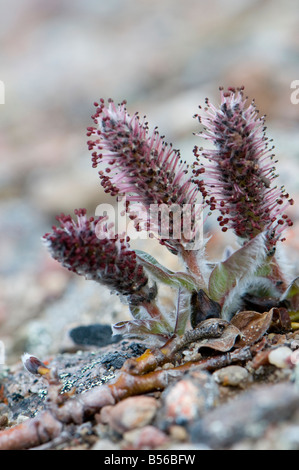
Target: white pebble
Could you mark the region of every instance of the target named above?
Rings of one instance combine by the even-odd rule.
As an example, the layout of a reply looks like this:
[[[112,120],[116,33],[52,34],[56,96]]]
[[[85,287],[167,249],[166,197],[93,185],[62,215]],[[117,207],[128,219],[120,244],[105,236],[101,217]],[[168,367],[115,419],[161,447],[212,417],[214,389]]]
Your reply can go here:
[[[287,360],[290,356],[292,354],[292,350],[289,347],[283,346],[275,349],[270,352],[268,358],[269,362],[279,368],[288,368],[290,365],[288,361]]]

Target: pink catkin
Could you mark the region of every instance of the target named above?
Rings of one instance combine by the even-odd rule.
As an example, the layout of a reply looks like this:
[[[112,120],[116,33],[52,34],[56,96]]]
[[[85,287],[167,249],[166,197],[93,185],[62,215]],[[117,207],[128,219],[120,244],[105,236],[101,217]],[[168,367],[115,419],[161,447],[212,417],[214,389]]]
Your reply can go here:
[[[240,238],[249,239],[264,231],[267,233],[267,245],[269,249],[273,248],[286,228],[293,223],[284,211],[294,202],[282,187],[272,186],[273,182],[278,177],[273,162],[273,148],[268,148],[268,140],[265,134],[265,125],[264,118],[259,116],[254,103],[248,104],[242,89],[229,88],[227,92],[221,89],[221,103],[218,109],[206,99],[205,113],[197,117],[204,127],[202,137],[210,141],[215,145],[215,149],[205,150],[195,147],[194,152],[197,159],[193,169],[194,180],[211,210],[219,209],[221,215],[220,224],[224,232],[231,227]],[[208,164],[201,162],[201,156],[208,160]]]
[[[142,267],[137,261],[136,254],[129,247],[128,238],[122,238],[109,232],[106,217],[95,218],[87,218],[85,209],[75,210],[77,217],[77,222],[69,216],[62,214],[56,218],[60,223],[60,227],[53,227],[52,233],[45,234],[43,238],[53,258],[58,261],[69,270],[90,279],[105,285],[118,293],[129,297],[132,301],[138,297],[144,300],[143,296],[147,294],[147,288],[148,279]]]
[[[120,195],[126,195],[128,213],[135,219],[135,223],[138,229],[150,230],[148,215],[151,206],[164,204],[168,206],[176,205],[182,207],[188,204],[194,207],[198,193],[197,187],[192,183],[191,178],[188,174],[188,165],[182,161],[179,152],[173,149],[171,144],[167,144],[156,129],[150,135],[147,123],[139,118],[137,113],[132,116],[128,114],[124,102],[117,106],[111,99],[107,105],[102,99],[100,103],[96,103],[96,112],[92,117],[96,127],[89,127],[87,135],[93,138],[88,141],[88,146],[92,156],[92,164],[94,168],[100,166],[99,174],[102,185],[105,191],[113,196]],[[174,234],[176,229],[170,220],[170,235],[171,241],[162,240],[172,251],[176,252],[180,251],[181,241],[175,238]],[[195,225],[198,215],[194,209],[193,219]],[[161,227],[157,226],[157,232],[161,231]]]

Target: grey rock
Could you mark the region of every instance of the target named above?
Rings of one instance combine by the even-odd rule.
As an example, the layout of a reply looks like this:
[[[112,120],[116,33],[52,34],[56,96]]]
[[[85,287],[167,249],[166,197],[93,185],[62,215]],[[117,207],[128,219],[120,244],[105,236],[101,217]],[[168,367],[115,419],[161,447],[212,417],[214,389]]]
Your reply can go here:
[[[299,393],[293,383],[283,383],[260,386],[243,393],[235,399],[212,410],[194,424],[190,426],[190,434],[192,442],[202,442],[214,448],[220,448],[227,447],[243,439],[247,438],[258,439],[264,433],[268,426],[282,421],[291,418],[299,405]]]
[[[243,386],[247,383],[250,378],[249,372],[243,367],[235,365],[225,367],[218,370],[213,373],[213,376],[216,382],[221,385],[234,387]]]

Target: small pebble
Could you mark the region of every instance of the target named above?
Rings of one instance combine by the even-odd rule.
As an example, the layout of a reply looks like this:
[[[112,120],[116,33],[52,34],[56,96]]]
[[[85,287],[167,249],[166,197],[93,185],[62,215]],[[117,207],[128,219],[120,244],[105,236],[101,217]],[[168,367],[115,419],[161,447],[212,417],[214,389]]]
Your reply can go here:
[[[105,439],[100,439],[96,441],[91,450],[111,451],[115,451],[119,450],[119,446],[115,443],[110,440],[111,439],[103,438]]]
[[[108,423],[110,419],[111,411],[113,408],[113,406],[111,405],[106,405],[108,406],[104,406],[101,410],[99,414],[98,412],[95,416],[97,423],[107,424]]]
[[[5,428],[8,424],[9,423],[8,416],[6,415],[2,415],[4,416],[0,416],[0,429],[1,429]]]
[[[185,427],[177,425],[171,425],[168,431],[171,437],[176,441],[178,441],[183,442],[188,440],[188,434],[186,429],[185,428]]]
[[[128,431],[124,433],[123,437],[125,441],[125,448],[134,449],[134,450],[151,449],[159,448],[163,446],[169,442],[169,437],[162,431],[156,427],[151,425],[147,425],[141,429],[135,429]]]
[[[218,398],[218,387],[211,375],[202,371],[193,371],[187,374],[185,378],[175,383],[166,390],[163,396],[163,407],[159,416],[170,426],[174,424],[183,426],[197,418],[207,410],[214,406]]]
[[[287,360],[289,359],[292,353],[292,351],[289,347],[283,346],[272,350],[269,354],[268,359],[269,363],[279,368],[289,368],[291,363]]]
[[[217,383],[226,386],[239,387],[244,385],[250,379],[250,375],[248,371],[244,368],[240,366],[232,365],[233,366],[228,366],[220,369],[214,372],[213,375],[214,378]]]
[[[158,403],[155,398],[147,396],[138,396],[136,397],[130,397],[121,401],[114,406],[107,406],[102,409],[100,415],[101,422],[109,425],[114,430],[120,434],[132,429],[139,428],[149,424],[153,419],[158,408]]]

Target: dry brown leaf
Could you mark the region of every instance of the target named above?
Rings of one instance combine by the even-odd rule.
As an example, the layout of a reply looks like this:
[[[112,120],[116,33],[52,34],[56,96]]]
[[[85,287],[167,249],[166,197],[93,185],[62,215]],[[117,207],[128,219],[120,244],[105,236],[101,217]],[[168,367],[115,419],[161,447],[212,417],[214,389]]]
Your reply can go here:
[[[266,332],[269,328],[271,324],[273,315],[273,308],[268,312],[261,313],[253,311],[244,311],[240,312],[233,317],[231,321],[232,324],[239,329],[242,335],[240,339],[239,338],[235,345],[237,347],[242,347],[253,344],[259,340]]]
[[[230,323],[226,327],[221,337],[217,338],[211,338],[200,340],[196,345],[200,348],[206,347],[222,352],[227,352],[233,347],[235,343],[237,338],[241,336],[241,332],[237,327]]]
[[[214,301],[208,297],[208,295],[201,289],[198,291],[194,291],[191,297],[190,304],[191,302],[191,315],[190,319],[192,328],[196,328],[199,323],[207,319],[214,318],[219,318],[221,313],[221,307],[219,303]]]
[[[291,319],[289,314],[286,308],[279,307],[281,308],[275,308],[271,309],[273,316],[272,320],[271,331],[277,332],[288,331],[291,329]]]

